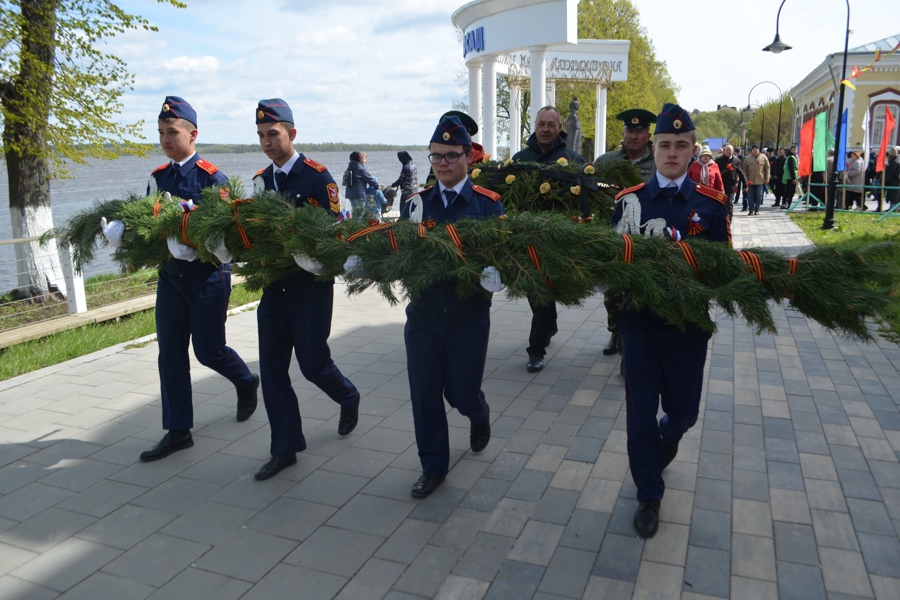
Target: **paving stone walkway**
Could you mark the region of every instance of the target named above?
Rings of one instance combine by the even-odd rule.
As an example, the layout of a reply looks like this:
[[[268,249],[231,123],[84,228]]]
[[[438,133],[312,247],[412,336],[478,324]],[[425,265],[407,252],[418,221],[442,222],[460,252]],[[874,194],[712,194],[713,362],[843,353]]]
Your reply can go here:
[[[485,453],[469,453],[467,420],[451,412],[452,467],[447,481],[428,499],[416,502],[408,493],[419,472],[410,411],[402,332],[404,312],[371,293],[352,298],[338,293],[331,346],[338,365],[363,392],[360,427],[345,440],[337,435],[338,408],[294,371],[309,447],[294,467],[263,483],[251,476],[268,456],[269,431],[262,407],[246,424],[234,421],[234,393],[227,381],[194,363],[195,447],[154,463],[138,463],[138,454],[161,437],[155,342],[118,347],[0,384],[0,599],[272,599],[684,598],[900,599],[900,375],[900,349],[892,344],[865,345],[832,335],[789,308],[773,307],[780,333],[758,336],[744,323],[717,314],[718,332],[712,339],[700,422],[687,434],[677,458],[667,471],[660,532],[649,542],[637,538],[630,523],[637,503],[625,452],[624,389],[615,358],[603,356],[606,316],[600,297],[560,313],[559,326],[542,373],[525,372],[529,306],[496,297],[484,388],[492,409],[493,438]],[[754,218],[738,212],[734,219],[735,245],[780,248],[793,253],[809,244],[782,212],[766,207]],[[259,360],[254,311],[229,318],[228,339],[254,368]]]

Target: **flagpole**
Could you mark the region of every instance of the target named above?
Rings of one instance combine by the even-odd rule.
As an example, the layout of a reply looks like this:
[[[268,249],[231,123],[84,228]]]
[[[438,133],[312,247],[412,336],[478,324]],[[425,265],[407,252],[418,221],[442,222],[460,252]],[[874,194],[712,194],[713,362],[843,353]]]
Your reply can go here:
[[[849,0],[845,0],[847,9],[845,41],[843,55],[841,80],[839,86],[839,102],[838,107],[836,129],[840,134],[843,124],[843,116],[844,104],[846,71],[850,29],[850,9]],[[837,171],[836,170],[829,184],[829,191],[831,192],[828,196],[826,204],[826,214],[821,229],[826,230],[833,229],[834,223],[835,201],[838,183]]]
[[[881,171],[881,189],[878,200],[878,211],[880,214],[883,210],[883,202],[885,191],[884,186],[885,188],[885,182],[886,168]]]

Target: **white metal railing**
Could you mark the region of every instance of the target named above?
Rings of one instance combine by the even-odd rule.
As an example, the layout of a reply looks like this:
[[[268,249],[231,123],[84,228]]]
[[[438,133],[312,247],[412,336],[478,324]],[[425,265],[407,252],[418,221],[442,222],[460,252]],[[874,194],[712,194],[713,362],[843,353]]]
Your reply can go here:
[[[0,331],[10,330],[25,324],[54,320],[64,316],[85,313],[90,309],[115,303],[120,301],[119,295],[136,296],[135,288],[144,288],[150,295],[156,290],[147,284],[156,283],[148,280],[148,273],[144,272],[116,277],[104,278],[86,283],[82,274],[75,272],[72,254],[68,247],[58,246],[56,251],[36,244],[38,237],[0,240],[0,251],[18,244],[31,244],[33,251],[47,253],[39,258],[57,257],[61,268],[65,291],[53,290],[42,298],[13,297],[14,291],[23,289],[19,286],[19,277],[26,272],[22,267],[23,260],[16,257],[14,252],[11,259],[8,251],[0,253],[0,271],[3,275],[4,284],[0,290]],[[53,306],[61,307],[60,294],[65,296],[65,310],[53,310]],[[115,291],[103,291],[103,287],[114,287]],[[40,313],[48,313],[43,318],[35,317]]]

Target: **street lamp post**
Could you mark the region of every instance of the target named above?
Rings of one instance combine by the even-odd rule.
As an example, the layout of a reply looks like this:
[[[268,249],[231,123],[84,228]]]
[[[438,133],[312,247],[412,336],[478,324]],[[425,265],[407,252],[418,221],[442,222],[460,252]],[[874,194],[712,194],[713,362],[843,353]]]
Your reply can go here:
[[[765,83],[770,84],[775,86],[779,93],[779,112],[776,137],[776,148],[780,147],[780,137],[782,117],[783,93],[778,85],[771,81],[761,81],[753,86],[748,94],[748,98],[747,105],[749,110],[751,96],[753,91],[757,86]],[[776,39],[780,40],[780,36],[776,35]],[[762,142],[760,144],[762,147]]]
[[[846,28],[841,78],[836,125],[837,139],[840,139],[843,122],[843,118],[846,70],[850,29],[850,11],[849,0],[845,0],[847,8]],[[832,172],[828,187],[828,192],[826,200],[826,214],[821,229],[826,230],[834,228],[834,220],[835,202],[839,177],[837,167]],[[791,50],[790,46],[781,41],[779,33],[779,23],[781,10],[786,0],[782,0],[776,19],[776,33],[774,41],[763,49],[777,54],[785,50]],[[835,165],[841,158],[835,155]]]

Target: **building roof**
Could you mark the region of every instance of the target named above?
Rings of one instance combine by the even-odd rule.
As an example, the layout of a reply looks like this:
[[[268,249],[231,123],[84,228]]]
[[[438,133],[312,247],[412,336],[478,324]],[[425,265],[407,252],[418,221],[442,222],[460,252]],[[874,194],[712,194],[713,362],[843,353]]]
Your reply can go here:
[[[868,43],[848,50],[848,53],[854,53],[875,52],[878,48],[883,52],[888,52],[894,49],[900,42],[900,33],[877,41]]]

